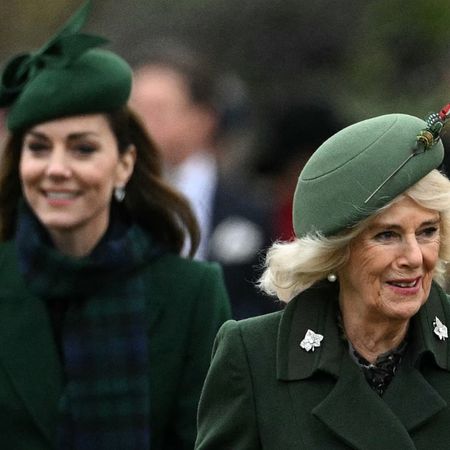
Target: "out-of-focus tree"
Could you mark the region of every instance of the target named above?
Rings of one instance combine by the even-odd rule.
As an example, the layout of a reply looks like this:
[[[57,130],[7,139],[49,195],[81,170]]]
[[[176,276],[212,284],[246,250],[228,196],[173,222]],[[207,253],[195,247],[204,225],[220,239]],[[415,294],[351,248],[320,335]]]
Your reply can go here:
[[[347,81],[346,99],[352,112],[363,115],[369,105],[375,114],[386,109],[397,110],[407,110],[417,114],[421,109],[432,110],[439,104],[450,100],[450,85],[448,75],[450,48],[450,2],[438,0],[417,0],[406,2],[395,0],[375,0],[367,3],[364,15],[354,24],[356,37],[360,37],[359,42],[349,48],[344,75]]]

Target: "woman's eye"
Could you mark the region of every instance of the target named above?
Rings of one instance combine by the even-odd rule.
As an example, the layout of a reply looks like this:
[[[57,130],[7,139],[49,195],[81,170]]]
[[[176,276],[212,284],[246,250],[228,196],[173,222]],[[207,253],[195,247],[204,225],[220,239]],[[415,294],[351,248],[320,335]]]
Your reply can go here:
[[[395,236],[395,232],[391,231],[383,231],[375,235],[375,240],[381,241],[385,241],[393,239]]]
[[[79,145],[75,146],[75,151],[80,154],[83,155],[88,155],[94,153],[96,150],[96,146],[87,144],[81,144],[83,145]]]
[[[434,227],[428,227],[421,231],[420,234],[426,237],[431,237],[435,236],[438,232],[438,227]]]
[[[29,150],[34,153],[41,152],[48,149],[48,145],[47,145],[43,143],[35,142],[31,142],[24,145]]]

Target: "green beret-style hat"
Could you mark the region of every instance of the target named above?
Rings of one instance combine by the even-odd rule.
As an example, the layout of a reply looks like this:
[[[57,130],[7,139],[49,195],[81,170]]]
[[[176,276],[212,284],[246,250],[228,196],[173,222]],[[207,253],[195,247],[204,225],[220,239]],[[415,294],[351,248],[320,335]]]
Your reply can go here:
[[[430,115],[427,121],[405,114],[389,114],[362,121],[343,129],[324,142],[315,152],[300,173],[294,197],[293,208],[293,221],[296,237],[319,233],[324,236],[332,236],[364,219],[405,191],[443,162],[444,150],[439,134],[450,113],[450,107],[446,106],[438,113]]]
[[[78,32],[86,20],[91,1],[87,1],[52,39],[37,51],[14,57],[6,66],[0,78],[0,106],[9,108],[7,115],[7,125],[10,131],[22,130],[39,123],[67,116],[115,111],[125,105],[130,95],[132,80],[132,71],[128,64],[117,55],[109,51],[95,48],[108,42],[103,38]]]

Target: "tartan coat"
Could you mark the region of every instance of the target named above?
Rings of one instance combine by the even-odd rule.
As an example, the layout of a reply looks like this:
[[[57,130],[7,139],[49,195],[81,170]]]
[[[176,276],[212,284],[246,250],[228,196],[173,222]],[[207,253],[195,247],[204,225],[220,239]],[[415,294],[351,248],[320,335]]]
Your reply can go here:
[[[427,301],[410,322],[407,351],[399,369],[384,395],[380,397],[369,386],[360,368],[349,355],[347,344],[340,336],[337,318],[337,288],[330,283],[322,283],[303,292],[288,304],[284,311],[241,321],[228,321],[218,333],[211,365],[200,400],[196,450],[322,450],[326,449],[391,450],[450,450],[450,351],[449,340],[441,340],[433,331],[436,316],[443,324],[450,325],[450,305],[447,295],[434,283]],[[320,346],[313,351],[307,352],[299,346],[308,328],[324,336]]]
[[[172,254],[166,254],[150,262],[143,272],[144,281],[148,294],[148,326],[150,361],[151,450],[191,450],[194,444],[196,429],[196,413],[199,395],[209,363],[213,340],[221,324],[232,316],[219,265],[187,260]],[[63,372],[44,299],[34,298],[18,270],[14,244],[10,242],[0,245],[0,449],[5,450],[44,450],[54,449],[58,419],[58,403],[63,387]]]

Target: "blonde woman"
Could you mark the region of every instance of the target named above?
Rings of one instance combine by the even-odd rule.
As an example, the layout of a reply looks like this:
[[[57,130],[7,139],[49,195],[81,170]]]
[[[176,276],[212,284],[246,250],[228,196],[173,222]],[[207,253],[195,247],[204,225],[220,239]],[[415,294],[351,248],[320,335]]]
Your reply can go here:
[[[361,450],[410,449],[447,449],[450,445],[450,350],[447,327],[450,323],[450,302],[442,287],[445,264],[450,258],[450,181],[436,169],[442,162],[444,151],[439,134],[448,116],[448,107],[424,121],[409,115],[391,114],[362,121],[340,131],[320,146],[300,174],[294,200],[293,218],[297,239],[288,243],[275,243],[268,253],[265,272],[260,281],[260,288],[288,303],[284,311],[240,322],[227,322],[218,334],[212,362],[200,402],[196,450],[357,449]]]

